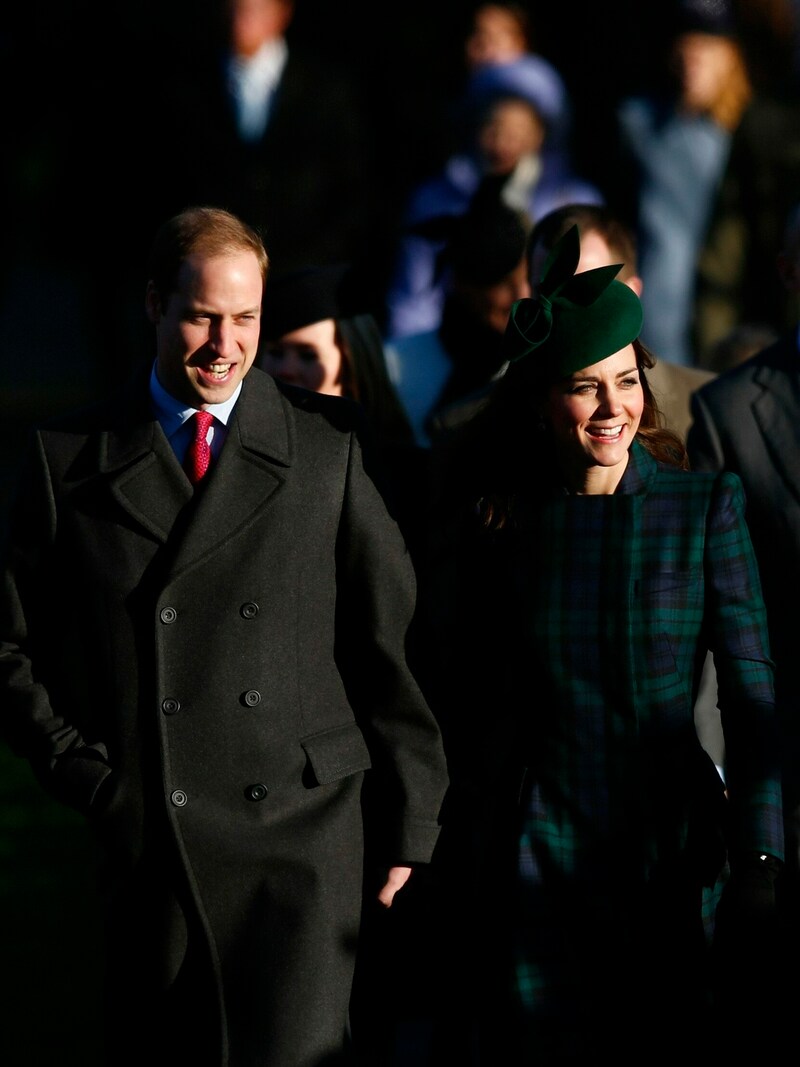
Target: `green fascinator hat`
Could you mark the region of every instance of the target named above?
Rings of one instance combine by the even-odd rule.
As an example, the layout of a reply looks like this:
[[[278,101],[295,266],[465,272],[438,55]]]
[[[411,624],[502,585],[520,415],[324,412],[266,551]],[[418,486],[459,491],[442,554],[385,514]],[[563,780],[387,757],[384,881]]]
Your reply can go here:
[[[504,339],[507,359],[513,363],[527,357],[544,361],[560,376],[567,376],[582,368],[590,366],[624,348],[639,336],[644,318],[639,298],[631,288],[615,278],[623,264],[608,265],[576,274],[580,251],[578,226],[572,226],[553,247],[545,263],[536,297],[516,301],[512,307]]]

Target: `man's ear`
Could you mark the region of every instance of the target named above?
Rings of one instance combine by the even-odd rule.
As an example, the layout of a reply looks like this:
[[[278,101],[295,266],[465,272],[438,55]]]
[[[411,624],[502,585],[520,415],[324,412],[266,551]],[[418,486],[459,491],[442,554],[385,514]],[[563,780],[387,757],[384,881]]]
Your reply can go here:
[[[158,325],[162,313],[160,296],[150,280],[147,285],[145,297],[145,308],[148,319],[154,325]]]

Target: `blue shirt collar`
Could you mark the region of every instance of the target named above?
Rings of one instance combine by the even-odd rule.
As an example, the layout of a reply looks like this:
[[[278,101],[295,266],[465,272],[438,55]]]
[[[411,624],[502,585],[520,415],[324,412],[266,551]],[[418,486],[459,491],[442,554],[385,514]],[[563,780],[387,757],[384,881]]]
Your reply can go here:
[[[156,416],[167,437],[171,438],[198,409],[184,405],[165,390],[158,378],[154,360],[150,377],[150,391]],[[206,409],[222,424],[227,425],[242,388],[241,381],[231,397],[223,403],[212,405],[206,405]]]

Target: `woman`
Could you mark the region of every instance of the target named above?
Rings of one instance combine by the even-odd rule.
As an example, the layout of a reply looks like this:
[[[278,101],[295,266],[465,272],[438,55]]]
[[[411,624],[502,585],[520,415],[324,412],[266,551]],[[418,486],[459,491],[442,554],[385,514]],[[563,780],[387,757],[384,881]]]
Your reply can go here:
[[[486,1063],[546,1064],[609,1058],[617,1064],[710,1050],[710,951],[703,924],[702,888],[714,885],[729,854],[731,874],[723,895],[728,945],[750,919],[768,918],[784,848],[774,726],[773,682],[758,575],[744,519],[742,489],[736,475],[689,473],[681,440],[663,428],[645,375],[653,360],[638,339],[643,319],[638,295],[615,277],[617,265],[573,274],[581,254],[576,226],[554,246],[535,297],[515,303],[507,332],[510,366],[482,411],[440,458],[437,537],[426,578],[428,622],[432,629],[429,694],[442,723],[453,785],[440,862],[446,901],[458,901],[443,954],[451,975],[441,1016],[447,1043],[468,1018]],[[727,798],[716,768],[698,741],[692,714],[702,665],[710,647],[716,660],[727,755]]]
[[[668,32],[664,86],[622,98],[615,113],[619,152],[605,152],[606,179],[599,182],[625,214],[633,204],[639,240],[646,342],[663,357],[684,365],[710,366],[715,343],[743,322],[765,322],[777,328],[790,324],[780,291],[774,284],[774,260],[783,221],[795,197],[800,177],[800,145],[797,107],[753,84],[746,36],[739,24],[735,6],[725,0],[678,0]]]

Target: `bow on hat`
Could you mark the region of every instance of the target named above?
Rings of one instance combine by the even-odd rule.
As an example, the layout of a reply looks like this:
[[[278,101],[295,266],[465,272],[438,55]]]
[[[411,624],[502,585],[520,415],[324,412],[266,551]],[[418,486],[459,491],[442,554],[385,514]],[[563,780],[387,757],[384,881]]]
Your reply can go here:
[[[581,253],[578,226],[572,226],[554,246],[545,262],[536,297],[517,300],[512,307],[504,339],[508,360],[515,362],[538,350],[539,357],[546,360],[557,373],[565,376],[599,361],[627,346],[640,334],[642,323],[642,309],[638,296],[626,285],[615,278],[623,264],[609,265],[575,274]]]

